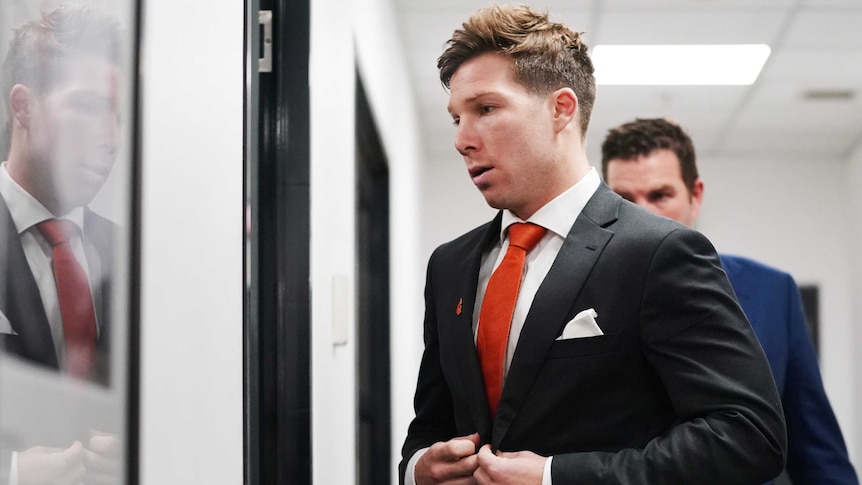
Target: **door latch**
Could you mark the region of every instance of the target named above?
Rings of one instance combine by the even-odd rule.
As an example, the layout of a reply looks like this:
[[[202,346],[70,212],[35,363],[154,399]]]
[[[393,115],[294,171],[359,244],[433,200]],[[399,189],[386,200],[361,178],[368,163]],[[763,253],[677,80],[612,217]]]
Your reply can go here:
[[[259,13],[259,24],[263,26],[262,45],[262,57],[258,59],[259,63],[259,72],[264,73],[272,72],[272,10],[261,10]]]

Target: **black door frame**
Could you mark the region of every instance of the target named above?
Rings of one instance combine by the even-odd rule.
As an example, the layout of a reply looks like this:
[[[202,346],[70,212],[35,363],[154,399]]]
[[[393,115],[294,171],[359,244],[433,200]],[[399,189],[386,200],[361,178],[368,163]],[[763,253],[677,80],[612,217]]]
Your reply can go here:
[[[309,76],[310,0],[246,0],[246,84],[245,130],[247,222],[244,315],[244,375],[245,485],[311,484],[311,430],[310,333],[311,323],[309,277],[310,243],[310,137]],[[272,73],[258,73],[261,37],[258,16],[260,10],[272,11]]]
[[[358,269],[357,308],[358,340],[357,344],[358,422],[357,448],[359,485],[391,484],[391,408],[390,309],[390,272],[389,166],[361,77],[357,71],[355,112],[356,152],[357,263]]]

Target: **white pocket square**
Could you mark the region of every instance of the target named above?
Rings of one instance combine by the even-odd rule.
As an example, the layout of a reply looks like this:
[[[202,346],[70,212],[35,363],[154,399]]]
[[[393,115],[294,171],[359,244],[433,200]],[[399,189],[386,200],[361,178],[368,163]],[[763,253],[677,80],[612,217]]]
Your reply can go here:
[[[555,340],[565,340],[579,338],[591,337],[604,335],[602,331],[596,322],[597,312],[592,308],[580,312],[570,321],[566,325],[561,335]]]
[[[17,335],[17,334],[12,327],[7,317],[0,311],[0,334]]]

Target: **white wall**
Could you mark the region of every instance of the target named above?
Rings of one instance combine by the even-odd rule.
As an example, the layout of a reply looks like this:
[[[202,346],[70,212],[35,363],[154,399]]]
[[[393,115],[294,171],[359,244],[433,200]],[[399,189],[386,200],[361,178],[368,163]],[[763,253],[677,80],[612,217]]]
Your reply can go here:
[[[849,227],[852,232],[850,237],[852,281],[851,292],[853,303],[852,330],[848,335],[848,340],[853,341],[856,351],[851,354],[851,365],[855,365],[855,400],[857,410],[862,400],[862,385],[858,376],[862,376],[862,352],[858,351],[862,341],[862,298],[858,298],[862,293],[862,251],[858,250],[862,247],[862,193],[858,190],[862,185],[862,144],[860,144],[853,155],[847,160],[845,188],[850,195],[850,202],[847,213]],[[855,443],[855,452],[851,449],[851,456],[857,469],[857,474],[862,475],[862,429],[862,417],[856,416],[857,422],[854,429],[845,430],[845,434],[851,434]]]
[[[325,0],[312,2],[311,9],[310,95],[311,123],[311,275],[312,405],[313,483],[352,483],[356,474],[356,394],[355,269],[356,265],[354,135],[354,68],[352,26],[352,2],[348,0]],[[347,296],[349,337],[347,345],[333,346],[333,282],[336,277],[347,278],[349,291]]]
[[[422,192],[423,223],[422,254],[425,263],[437,246],[455,238],[475,227],[491,220],[497,212],[487,205],[482,195],[470,180],[464,161],[454,148],[454,129],[451,138],[438,142],[451,147],[451,155],[444,159],[434,159],[423,165]],[[441,105],[439,110],[446,111],[445,105]]]
[[[419,256],[420,227],[422,223],[420,207],[420,175],[421,161],[419,124],[406,62],[407,53],[402,50],[394,11],[389,0],[358,0],[357,4],[355,30],[357,61],[387,156],[390,172],[390,299],[391,416],[392,460],[394,469],[400,460],[400,452],[408,426],[414,415],[413,398],[421,353],[424,347],[422,325],[424,310],[423,294],[425,267]],[[397,473],[393,473],[393,484],[398,484]]]
[[[313,478],[314,483],[350,484],[355,482],[356,472],[356,313],[355,289],[356,279],[354,116],[354,73],[358,63],[390,165],[390,190],[391,318],[393,470],[412,412],[412,398],[421,348],[423,271],[417,263],[418,217],[417,173],[419,161],[415,110],[403,54],[400,50],[394,14],[389,0],[318,0],[311,4],[311,206],[312,388]],[[348,312],[349,339],[347,345],[333,346],[333,279],[343,277],[349,281]]]
[[[141,483],[145,485],[166,484],[240,484],[243,479],[242,389],[242,293],[243,79],[243,2],[225,2],[217,10],[190,0],[176,0],[169,2],[146,2],[145,15],[143,117],[143,204],[141,352]]]
[[[719,251],[751,257],[789,272],[801,284],[817,284],[820,290],[820,363],[825,387],[845,436],[852,457],[859,444],[857,430],[861,425],[858,414],[859,402],[854,388],[860,377],[854,362],[858,347],[857,341],[847,337],[855,332],[851,265],[854,255],[850,239],[852,234],[844,208],[850,205],[850,194],[845,185],[845,164],[837,160],[805,161],[760,159],[704,159],[699,161],[701,177],[705,182],[705,198],[698,228],[708,236]]]

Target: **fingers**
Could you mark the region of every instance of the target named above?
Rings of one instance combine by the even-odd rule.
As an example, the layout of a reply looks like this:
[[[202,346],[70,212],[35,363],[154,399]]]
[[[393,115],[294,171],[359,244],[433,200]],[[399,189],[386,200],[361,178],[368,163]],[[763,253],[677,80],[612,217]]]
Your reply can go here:
[[[454,485],[471,485],[475,484],[472,476],[478,465],[475,453],[478,440],[478,434],[455,438],[448,441],[434,443],[419,460],[414,471],[417,483],[442,483]]]
[[[82,467],[81,463],[83,458],[84,448],[80,441],[76,441],[68,448],[59,452],[54,455],[58,461],[56,463],[64,469],[73,469],[77,467]]]
[[[86,469],[86,485],[110,485],[119,484],[122,471],[122,467],[120,462],[121,446],[120,440],[115,436],[107,434],[94,434],[90,439],[83,456]]]
[[[468,456],[475,454],[478,443],[478,434],[455,438],[448,441],[435,443],[429,450],[429,453],[434,453],[434,458],[445,461],[455,461]],[[471,437],[475,436],[475,440]]]
[[[467,448],[461,444],[450,441],[438,443],[440,446],[436,448],[437,444],[431,447],[423,458],[428,463],[431,476],[440,479],[447,479],[451,478],[471,475],[477,466],[476,457],[473,453],[473,450]]]
[[[84,478],[86,471],[82,462],[82,458],[84,450],[83,445],[77,441],[65,449],[59,449],[47,447],[34,447],[18,454],[18,485],[79,485]]]
[[[84,447],[80,441],[75,441],[70,447],[54,455],[57,460],[57,473],[58,483],[69,484],[78,484],[82,482],[85,476],[86,472],[83,462]]]
[[[91,450],[85,450],[83,457],[83,462],[89,475],[96,474],[105,474],[113,476],[119,476],[121,465],[118,458],[97,453]]]
[[[502,452],[498,450],[496,454],[492,452],[490,445],[484,445],[477,454],[478,467],[474,475],[478,484],[482,485],[491,484],[533,484],[537,485],[541,484],[547,458],[530,451]]]
[[[497,458],[491,450],[490,444],[485,444],[487,445],[482,446],[477,455],[477,459],[479,467],[487,467],[491,465]]]
[[[114,458],[119,458],[121,449],[121,442],[117,437],[109,435],[97,435],[90,438],[87,448],[91,451],[104,456]]]

